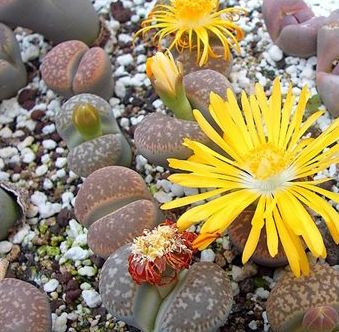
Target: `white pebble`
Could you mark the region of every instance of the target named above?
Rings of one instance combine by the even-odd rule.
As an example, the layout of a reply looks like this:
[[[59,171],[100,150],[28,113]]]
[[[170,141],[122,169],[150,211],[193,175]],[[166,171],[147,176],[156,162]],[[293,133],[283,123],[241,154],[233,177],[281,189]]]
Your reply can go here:
[[[21,244],[27,234],[29,233],[30,229],[29,225],[26,224],[12,237],[11,238],[11,242],[15,244]]]
[[[176,184],[172,184],[171,188],[171,192],[172,192],[174,196],[178,197],[182,197],[184,194],[184,187],[181,186]]]
[[[48,167],[47,166],[43,164],[44,165],[41,165],[37,167],[35,172],[38,177],[39,175],[39,177],[47,173],[48,169]]]
[[[213,262],[215,258],[215,254],[212,249],[206,249],[202,251],[201,252],[201,261],[209,262]]]
[[[263,299],[267,299],[270,293],[270,292],[261,287],[260,287],[256,289],[255,293],[259,298]]]
[[[48,139],[46,141],[45,139],[42,143],[43,147],[48,150],[52,150],[56,148],[57,144],[54,140]]]
[[[52,279],[48,281],[44,286],[44,288],[43,286],[45,292],[50,293],[56,290],[59,285],[59,281],[55,279]]]
[[[6,254],[11,251],[13,244],[11,242],[7,241],[1,241],[0,244],[0,254]]]
[[[49,190],[53,188],[53,182],[49,179],[45,179],[44,178],[43,187],[45,190]]]
[[[62,157],[58,157],[55,162],[55,166],[58,168],[63,168],[67,163],[67,158]]]
[[[160,203],[165,203],[171,201],[172,199],[171,195],[169,193],[165,193],[165,192],[161,190],[159,191],[154,194],[154,198]]]
[[[93,267],[89,266],[84,266],[86,267],[81,267],[78,271],[79,275],[86,276],[90,277],[96,275],[96,271]]]
[[[54,314],[52,314],[53,319],[54,317],[56,318],[53,320],[53,332],[65,332],[67,329],[67,313],[63,312],[60,316],[55,317],[56,315]]]
[[[125,55],[118,56],[116,60],[119,65],[127,66],[128,65],[132,63],[133,62],[133,58],[131,54],[123,54]]]
[[[6,159],[10,158],[15,155],[19,153],[18,152],[17,148],[13,147],[6,147],[1,149],[0,150],[0,157],[4,159]]]
[[[21,153],[23,157],[22,161],[27,164],[29,164],[34,161],[35,157],[35,153],[29,148],[24,148],[21,152]]]
[[[82,295],[83,298],[85,302],[88,307],[93,308],[98,307],[101,303],[101,298],[99,293],[94,290],[90,289],[91,290],[83,290]]]
[[[273,45],[269,48],[268,53],[269,55],[272,60],[276,62],[280,61],[283,57],[283,53],[281,49],[278,46],[274,45]]]
[[[47,135],[53,133],[55,130],[55,124],[52,124],[44,126],[42,130],[43,134]]]
[[[65,258],[75,261],[78,260],[83,260],[89,257],[90,255],[89,251],[81,248],[82,247],[73,247],[68,250],[67,251],[64,256],[65,256]]]

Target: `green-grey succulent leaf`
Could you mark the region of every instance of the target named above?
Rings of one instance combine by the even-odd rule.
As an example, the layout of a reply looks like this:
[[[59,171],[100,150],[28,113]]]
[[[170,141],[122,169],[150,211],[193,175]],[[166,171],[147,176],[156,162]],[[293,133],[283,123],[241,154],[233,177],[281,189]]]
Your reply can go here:
[[[155,319],[161,302],[161,298],[156,288],[147,284],[137,285],[131,278],[128,271],[128,257],[131,252],[130,245],[127,244],[116,251],[109,257],[103,266],[99,283],[99,289],[103,303],[109,313],[131,325],[136,327],[145,332],[152,332]]]
[[[3,189],[0,188],[0,241],[6,239],[10,228],[14,225],[20,216],[20,208],[16,201],[16,199],[10,195]]]

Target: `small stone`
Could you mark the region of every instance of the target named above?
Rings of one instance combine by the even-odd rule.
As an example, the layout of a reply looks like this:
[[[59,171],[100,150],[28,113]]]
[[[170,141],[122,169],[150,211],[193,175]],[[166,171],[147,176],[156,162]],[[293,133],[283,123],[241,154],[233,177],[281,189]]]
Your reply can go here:
[[[12,238],[12,243],[17,244],[23,243],[22,242],[27,234],[29,233],[30,229],[29,225],[24,225]]]
[[[83,260],[89,257],[90,255],[88,250],[85,250],[80,247],[72,247],[64,254],[65,258],[75,261],[78,260]]]
[[[0,254],[6,254],[11,251],[11,250],[13,246],[13,244],[11,242],[7,241],[0,241]]]
[[[44,288],[43,286],[45,292],[50,293],[56,290],[59,285],[59,281],[55,279],[52,279],[48,281],[44,286]]]
[[[268,51],[268,53],[271,59],[276,62],[280,61],[283,57],[283,53],[281,49],[278,46],[274,45],[273,46],[272,45]]]
[[[172,192],[174,196],[178,197],[182,197],[184,194],[184,187],[181,186],[176,184],[172,184],[171,188],[171,192]]]
[[[154,194],[154,198],[160,203],[165,203],[171,201],[172,199],[171,195],[169,193],[165,193],[165,192],[161,190],[159,191]]]
[[[95,275],[96,275],[96,271],[93,267],[89,266],[87,266],[80,268],[78,271],[79,275],[91,277]]]
[[[39,175],[39,177],[47,173],[48,169],[48,167],[47,166],[43,164],[44,165],[41,165],[37,167],[35,172],[38,177]]]
[[[54,321],[53,319],[53,332],[65,332],[67,329],[67,313],[63,312],[65,313],[60,314],[62,315],[56,317]]]
[[[206,249],[202,251],[201,252],[201,261],[212,262],[213,262],[215,258],[215,254],[212,249]]]
[[[260,287],[256,289],[255,293],[259,298],[263,299],[267,299],[270,293],[270,292],[266,290],[262,287]]]
[[[242,267],[242,268],[235,265],[232,266],[232,277],[234,281],[241,281],[249,277],[254,276],[257,272],[257,267],[253,264],[247,264]]]
[[[67,158],[62,157],[58,157],[56,161],[55,162],[55,166],[58,168],[63,168],[67,163]]]
[[[82,292],[82,296],[85,302],[88,307],[93,308],[98,307],[101,303],[101,298],[99,293],[94,290],[90,289],[92,290],[85,290]]]
[[[56,148],[57,144],[56,142],[50,139],[46,139],[48,140],[44,140],[42,143],[43,147],[48,150],[52,150]]]

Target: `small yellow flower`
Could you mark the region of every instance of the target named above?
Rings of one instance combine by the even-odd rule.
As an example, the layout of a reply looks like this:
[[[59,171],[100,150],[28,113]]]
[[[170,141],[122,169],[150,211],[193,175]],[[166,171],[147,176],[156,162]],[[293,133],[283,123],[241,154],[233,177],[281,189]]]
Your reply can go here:
[[[292,270],[296,276],[309,273],[308,261],[304,249],[303,240],[315,257],[326,257],[326,251],[321,234],[306,207],[310,208],[323,218],[335,242],[339,244],[339,214],[322,196],[338,203],[339,194],[321,188],[317,185],[329,179],[314,180],[308,178],[339,161],[339,119],[337,119],[317,138],[304,138],[305,133],[310,127],[324,112],[316,112],[303,122],[303,117],[309,94],[307,87],[303,88],[297,105],[293,113],[294,97],[290,86],[283,106],[279,78],[274,81],[272,96],[268,100],[261,85],[256,85],[255,94],[249,97],[243,92],[241,96],[242,112],[231,89],[227,93],[227,101],[212,93],[210,98],[210,111],[213,118],[223,133],[221,137],[204,118],[198,110],[193,110],[195,118],[206,135],[226,153],[221,154],[198,142],[186,139],[184,145],[193,150],[194,154],[187,160],[169,159],[169,166],[189,173],[171,175],[169,179],[173,182],[187,187],[206,188],[211,190],[200,194],[178,199],[163,205],[162,209],[170,209],[209,199],[207,203],[191,208],[180,217],[177,223],[179,229],[183,230],[198,222],[205,221],[198,236],[193,245],[201,249],[205,248],[226,230],[236,217],[249,205],[256,204],[256,209],[251,223],[252,227],[243,252],[242,260],[245,264],[254,252],[258,243],[262,228],[266,227],[268,251],[273,258],[277,253],[280,239]]]
[[[219,1],[215,0],[171,0],[170,5],[157,5],[142,24],[142,28],[136,34],[144,34],[153,29],[158,30],[153,39],[154,43],[160,47],[162,40],[168,36],[172,37],[171,43],[169,49],[175,47],[180,52],[184,49],[196,49],[198,66],[203,66],[208,60],[208,56],[217,57],[210,45],[210,37],[218,39],[224,48],[224,55],[225,59],[230,58],[230,46],[239,51],[239,46],[238,41],[242,39],[244,35],[243,30],[234,22],[240,14],[247,12],[241,8],[228,8],[219,10]]]
[[[187,120],[193,120],[193,115],[191,106],[187,98],[183,82],[183,70],[180,62],[176,63],[170,51],[165,54],[161,52],[157,52],[154,56],[147,59],[146,66],[146,74],[151,81],[154,88],[166,106],[173,111],[177,118]]]
[[[173,57],[169,52],[167,56],[161,52],[157,52],[154,56],[147,59],[146,66],[146,73],[148,77],[152,82],[155,86],[157,91],[161,91],[162,93],[166,93],[172,97],[175,97],[176,93],[176,87],[180,81],[183,77],[183,74],[181,66],[176,64]]]

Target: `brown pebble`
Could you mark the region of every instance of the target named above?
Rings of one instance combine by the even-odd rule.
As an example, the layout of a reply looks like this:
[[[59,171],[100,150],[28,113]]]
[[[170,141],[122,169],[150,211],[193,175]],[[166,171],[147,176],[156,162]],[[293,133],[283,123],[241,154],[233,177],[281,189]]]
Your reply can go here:
[[[66,290],[74,290],[79,288],[79,283],[74,279],[72,279],[68,281],[66,286]]]
[[[19,94],[18,98],[18,102],[24,109],[28,110],[32,109],[35,105],[35,101],[37,94],[37,90],[29,89],[23,89]]]
[[[31,114],[31,119],[37,121],[42,119],[42,118],[45,114],[46,113],[42,110],[34,110]]]
[[[74,215],[72,211],[67,208],[63,208],[59,213],[57,216],[56,220],[59,226],[64,227],[66,227],[68,224],[70,219],[74,218]]]
[[[74,289],[66,291],[65,300],[68,304],[72,303],[78,299],[81,293],[81,289]]]
[[[113,18],[121,23],[125,23],[129,21],[132,15],[132,13],[130,9],[129,8],[125,8],[121,2],[119,1],[115,2],[113,2],[110,7]]]
[[[226,260],[223,255],[222,255],[218,253],[217,255],[216,253],[215,259],[215,263],[221,267],[224,267],[226,264]]]
[[[10,252],[6,257],[9,262],[14,262],[19,257],[20,253],[20,246],[15,244],[15,245],[12,246],[12,248]]]
[[[101,268],[103,265],[105,261],[106,260],[101,257],[97,255],[93,255],[89,257],[91,258],[90,259],[94,265],[95,264],[98,268]]]
[[[56,276],[56,279],[62,284],[66,285],[73,277],[71,273],[67,271],[66,272],[60,273],[59,272]]]

